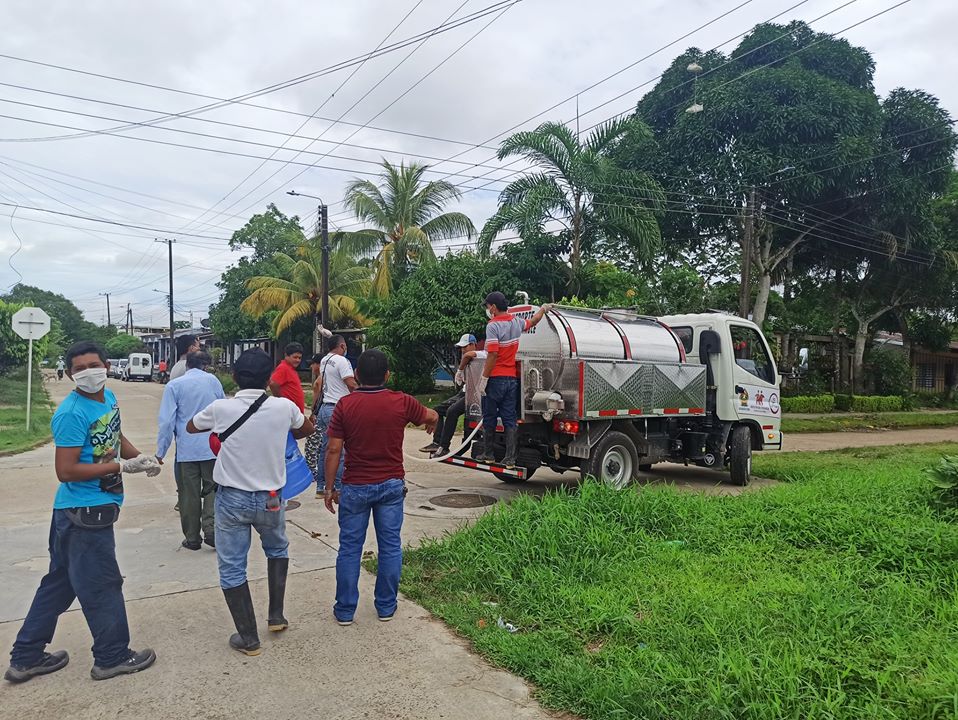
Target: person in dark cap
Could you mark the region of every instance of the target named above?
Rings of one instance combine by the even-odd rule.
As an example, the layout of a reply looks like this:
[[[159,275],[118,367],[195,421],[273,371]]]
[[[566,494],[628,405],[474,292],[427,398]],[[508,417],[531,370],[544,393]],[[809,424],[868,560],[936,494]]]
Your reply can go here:
[[[228,641],[233,648],[248,655],[259,655],[260,647],[254,610],[247,580],[247,564],[252,528],[258,532],[267,559],[269,602],[268,629],[275,632],[286,629],[289,623],[284,616],[284,601],[288,567],[288,542],[285,530],[285,509],[279,494],[286,482],[285,449],[289,431],[297,439],[307,437],[313,432],[313,424],[289,399],[269,396],[265,391],[274,367],[270,356],[260,349],[244,351],[233,365],[233,376],[240,389],[234,397],[214,401],[191,419],[186,428],[191,433],[215,431],[221,444],[212,477],[218,487],[215,496],[215,534],[220,583],[237,631]]]
[[[501,417],[505,438],[505,455],[502,461],[504,466],[511,469],[516,466],[518,431],[517,427],[518,379],[516,356],[521,335],[539,323],[553,305],[545,304],[529,319],[518,318],[507,312],[508,304],[504,293],[496,291],[488,294],[484,302],[487,318],[485,349],[487,354],[479,387],[480,393],[483,397],[483,432],[475,457],[479,462],[495,463],[493,440],[497,424],[497,419]]]

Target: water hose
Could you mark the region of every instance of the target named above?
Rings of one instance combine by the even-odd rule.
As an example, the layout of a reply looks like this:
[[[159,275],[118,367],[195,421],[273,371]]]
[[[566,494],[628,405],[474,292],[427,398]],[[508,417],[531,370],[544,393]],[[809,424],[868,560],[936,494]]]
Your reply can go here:
[[[482,426],[481,423],[477,423],[471,434],[463,440],[463,443],[457,448],[444,455],[428,458],[424,458],[407,454],[403,452],[404,457],[410,460],[426,463],[433,462],[439,462],[455,455],[465,448],[473,439]]]

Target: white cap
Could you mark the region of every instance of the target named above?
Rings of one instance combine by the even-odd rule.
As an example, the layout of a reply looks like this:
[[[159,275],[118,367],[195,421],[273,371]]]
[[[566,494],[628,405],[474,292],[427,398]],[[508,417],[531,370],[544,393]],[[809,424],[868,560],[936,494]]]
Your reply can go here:
[[[467,333],[468,334],[463,334],[459,340],[455,345],[457,347],[464,347],[470,344],[475,344],[477,341],[475,336]]]

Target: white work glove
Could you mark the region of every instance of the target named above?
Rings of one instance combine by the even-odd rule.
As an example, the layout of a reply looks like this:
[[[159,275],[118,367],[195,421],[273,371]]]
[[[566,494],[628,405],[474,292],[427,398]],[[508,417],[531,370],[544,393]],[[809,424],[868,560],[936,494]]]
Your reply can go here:
[[[465,383],[464,373],[462,369],[457,370],[454,378],[454,382],[456,386],[463,386]]]
[[[152,477],[158,475],[161,470],[160,466],[155,457],[145,454],[141,454],[133,458],[120,460],[121,472],[133,474],[146,472],[148,477]]]
[[[486,388],[489,378],[482,376],[478,383],[478,389],[480,396],[486,396]]]

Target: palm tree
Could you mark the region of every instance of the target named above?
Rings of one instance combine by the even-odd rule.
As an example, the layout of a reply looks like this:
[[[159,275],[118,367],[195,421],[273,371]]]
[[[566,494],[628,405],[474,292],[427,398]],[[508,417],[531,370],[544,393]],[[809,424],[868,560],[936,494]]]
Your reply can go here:
[[[272,309],[278,311],[273,323],[273,331],[276,338],[300,318],[312,317],[315,328],[319,325],[323,293],[322,280],[322,253],[315,243],[304,242],[297,249],[294,257],[284,253],[275,253],[272,259],[277,268],[274,275],[251,277],[245,284],[252,292],[241,304],[241,309],[256,319]],[[356,299],[368,295],[370,284],[369,269],[356,264],[348,253],[338,249],[330,255],[329,276],[329,300],[330,320],[334,323],[350,322],[362,326],[368,321],[360,311]],[[314,331],[314,352],[318,352],[318,338]]]
[[[408,273],[411,266],[436,261],[432,242],[462,237],[470,240],[476,231],[472,221],[462,212],[441,212],[450,201],[459,199],[461,195],[456,185],[440,180],[425,182],[422,177],[429,167],[415,163],[394,165],[383,159],[380,185],[368,180],[354,180],[347,186],[344,203],[368,228],[352,232],[339,232],[334,235],[336,245],[357,254],[374,254],[373,295],[387,297],[396,284]]]
[[[494,238],[503,230],[514,229],[523,237],[542,236],[548,222],[562,225],[558,236],[568,242],[572,284],[577,283],[584,253],[602,243],[627,245],[638,262],[652,260],[660,242],[660,231],[656,216],[663,204],[664,193],[658,183],[645,173],[626,169],[618,165],[609,153],[630,132],[634,137],[651,136],[647,126],[633,119],[620,119],[598,125],[583,143],[571,129],[561,123],[546,122],[534,130],[519,132],[506,139],[497,153],[500,160],[510,156],[521,156],[539,169],[510,183],[500,195],[500,207],[485,225],[479,237],[479,254],[488,255]]]

